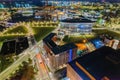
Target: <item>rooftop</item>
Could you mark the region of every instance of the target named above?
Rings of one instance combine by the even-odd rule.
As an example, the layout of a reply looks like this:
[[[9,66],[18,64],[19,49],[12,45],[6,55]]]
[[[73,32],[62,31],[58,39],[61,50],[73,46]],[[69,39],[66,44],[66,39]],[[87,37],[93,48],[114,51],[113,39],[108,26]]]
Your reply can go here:
[[[50,40],[57,34],[53,33],[51,33],[43,39],[44,43],[51,49],[57,46],[54,42],[55,41]]]
[[[53,33],[51,33],[43,39],[44,43],[52,50],[55,55],[68,50],[73,49],[78,47],[73,43],[69,43],[61,46],[57,45],[55,44],[57,43],[53,43],[55,42],[51,39],[57,34]]]
[[[75,18],[71,19],[67,18],[68,19],[61,20],[61,22],[72,23],[93,23],[95,21],[88,20],[90,19],[82,18]]]
[[[58,54],[65,51],[72,49],[77,48],[74,43],[70,43],[60,46],[55,47],[52,49],[53,53]]]
[[[15,39],[9,40],[8,40],[4,42],[2,47],[0,53],[1,54],[5,55],[14,53],[19,54],[24,50],[28,48],[29,46],[27,37],[20,37]]]
[[[120,68],[119,70],[120,64],[120,53],[117,53],[116,51],[109,47],[104,46],[104,47],[99,48],[99,49],[92,52],[82,57],[76,59],[69,63],[71,66],[82,78],[87,80],[90,79],[76,64],[77,61],[78,63],[79,64],[92,75],[95,79],[100,80],[102,80],[100,79],[106,76],[110,79],[116,80],[120,79]],[[112,54],[112,58],[111,56]]]

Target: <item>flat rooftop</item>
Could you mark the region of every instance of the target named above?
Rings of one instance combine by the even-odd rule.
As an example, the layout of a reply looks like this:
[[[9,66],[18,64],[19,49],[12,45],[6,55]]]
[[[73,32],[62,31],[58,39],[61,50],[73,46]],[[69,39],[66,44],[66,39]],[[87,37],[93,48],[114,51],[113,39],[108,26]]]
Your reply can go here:
[[[55,33],[51,33],[43,39],[43,41],[52,51],[55,55],[68,50],[73,49],[78,47],[73,43],[69,43],[61,46],[57,45],[56,44],[52,39],[56,34]]]
[[[105,77],[105,76],[112,80],[119,80],[120,78],[120,53],[116,53],[118,52],[109,47],[104,46],[104,47],[99,48],[99,49],[94,51],[90,53],[85,55],[82,57],[76,59],[71,62],[68,63],[76,72],[81,77],[85,80],[89,80],[90,78],[76,65],[76,61],[79,64],[97,80],[101,80],[101,78]]]
[[[76,48],[78,47],[73,43],[70,43],[60,46],[55,47],[52,49],[53,53],[58,54],[65,51]]]
[[[82,18],[75,18],[71,19],[67,18],[68,19],[61,20],[61,22],[70,23],[93,23],[95,21],[88,20],[90,19]]]
[[[14,53],[19,54],[23,51],[29,47],[28,41],[27,37],[21,37],[14,39],[5,41],[2,46],[0,53],[1,54],[5,55],[9,54],[13,54]]]

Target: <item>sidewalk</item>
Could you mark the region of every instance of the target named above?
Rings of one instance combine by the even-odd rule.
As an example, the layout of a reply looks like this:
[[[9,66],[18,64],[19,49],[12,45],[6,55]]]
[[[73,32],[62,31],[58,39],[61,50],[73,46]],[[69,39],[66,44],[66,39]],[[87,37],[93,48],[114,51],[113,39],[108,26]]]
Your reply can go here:
[[[47,67],[49,71],[49,75],[51,79],[52,80],[57,80],[57,79],[54,75],[55,70],[51,65],[49,59],[43,55],[42,56],[44,60],[44,62]]]

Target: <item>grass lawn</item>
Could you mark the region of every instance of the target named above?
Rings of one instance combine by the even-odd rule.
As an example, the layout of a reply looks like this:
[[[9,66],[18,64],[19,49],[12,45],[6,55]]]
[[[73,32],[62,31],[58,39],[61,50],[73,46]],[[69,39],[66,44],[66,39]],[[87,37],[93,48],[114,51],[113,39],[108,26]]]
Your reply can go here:
[[[107,34],[113,36],[115,38],[120,39],[120,34],[112,31],[110,31],[106,29],[102,30],[94,30],[92,31],[98,35],[103,34]]]
[[[36,41],[37,39],[37,43],[39,41],[49,33],[55,29],[55,27],[32,27],[34,32],[35,32],[35,36],[34,34]]]
[[[2,46],[3,42],[0,42],[0,49]]]
[[[39,41],[49,33],[55,29],[55,27],[32,27],[33,31],[34,31],[35,35],[34,35],[36,40]],[[29,32],[28,31],[27,28],[24,27],[24,26],[20,26],[11,30],[8,30],[8,31],[3,34],[5,34],[10,33],[8,34],[15,33],[22,33],[20,32],[25,33]],[[0,46],[3,41],[13,39],[21,36],[25,36],[25,34],[21,35],[10,35],[6,36],[8,35],[4,36],[0,36]]]
[[[24,34],[28,33],[28,31],[26,27],[24,26],[19,26],[17,27],[12,29],[7,31],[8,32],[6,32],[3,34],[10,33],[8,34],[15,33],[26,33]]]
[[[11,65],[13,62],[14,61],[12,57],[13,55],[14,54],[6,55],[8,56],[2,55],[0,53],[0,62],[1,60],[0,65],[0,72],[1,72]]]
[[[89,40],[95,38],[95,35],[79,35],[77,36],[65,36],[63,39],[63,41],[67,43],[74,42],[81,42],[86,38]]]

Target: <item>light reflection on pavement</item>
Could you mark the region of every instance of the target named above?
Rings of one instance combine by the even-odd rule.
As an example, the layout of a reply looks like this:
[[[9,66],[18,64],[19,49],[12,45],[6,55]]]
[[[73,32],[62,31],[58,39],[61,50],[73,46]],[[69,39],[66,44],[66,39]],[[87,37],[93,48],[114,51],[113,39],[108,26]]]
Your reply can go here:
[[[38,74],[39,72],[39,78],[37,79],[42,80],[51,80],[49,76],[49,72],[46,65],[44,63],[42,59],[41,54],[38,53],[36,56],[37,63],[39,71]]]

